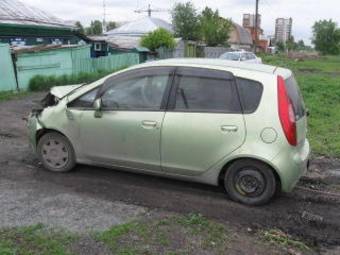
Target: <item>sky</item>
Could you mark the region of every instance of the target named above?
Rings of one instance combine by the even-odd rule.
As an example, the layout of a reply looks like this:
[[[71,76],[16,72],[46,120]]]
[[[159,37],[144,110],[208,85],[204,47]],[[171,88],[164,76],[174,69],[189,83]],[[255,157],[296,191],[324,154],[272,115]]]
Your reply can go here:
[[[296,40],[303,39],[305,43],[310,44],[312,33],[311,28],[315,21],[322,19],[332,19],[340,24],[340,0],[259,0],[259,12],[262,16],[262,21],[261,26],[264,30],[264,35],[270,35],[274,34],[275,26],[275,19],[279,17],[293,18],[293,35]],[[82,24],[87,25],[93,20],[98,19],[103,20],[103,0],[20,0],[23,2],[39,8],[65,20],[79,20]],[[180,2],[184,3],[187,0],[105,0],[106,4],[107,20],[119,21],[122,22],[134,20],[147,15],[146,13],[138,14],[133,11],[137,9],[145,9],[150,3],[152,8],[162,10],[161,12],[155,12],[151,15],[171,22],[171,16],[169,11],[176,3]],[[242,24],[242,17],[243,13],[255,13],[255,0],[190,0],[200,12],[206,6],[219,10],[221,16],[232,19],[236,23]]]

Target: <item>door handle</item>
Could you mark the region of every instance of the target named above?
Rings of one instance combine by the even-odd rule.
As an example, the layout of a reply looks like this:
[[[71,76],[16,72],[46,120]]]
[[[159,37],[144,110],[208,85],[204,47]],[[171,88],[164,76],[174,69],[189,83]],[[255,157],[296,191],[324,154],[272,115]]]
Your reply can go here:
[[[156,128],[157,126],[157,122],[155,121],[144,120],[143,122],[142,120],[142,127],[147,128]]]
[[[238,128],[237,126],[233,125],[222,125],[221,127],[221,131],[226,132],[237,132]]]

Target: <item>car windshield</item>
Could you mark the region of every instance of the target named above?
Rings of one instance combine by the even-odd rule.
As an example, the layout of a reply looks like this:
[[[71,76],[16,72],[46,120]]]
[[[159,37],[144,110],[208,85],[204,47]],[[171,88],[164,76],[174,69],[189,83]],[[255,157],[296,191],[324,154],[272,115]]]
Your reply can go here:
[[[221,56],[220,58],[222,59],[238,61],[240,57],[240,54],[238,53],[232,53],[228,52],[230,53],[226,53],[222,55]]]

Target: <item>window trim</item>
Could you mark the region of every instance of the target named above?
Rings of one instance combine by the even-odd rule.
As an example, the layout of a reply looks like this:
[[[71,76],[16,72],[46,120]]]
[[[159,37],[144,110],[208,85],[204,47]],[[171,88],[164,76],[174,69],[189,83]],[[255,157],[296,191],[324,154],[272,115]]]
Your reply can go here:
[[[232,72],[221,70],[209,68],[199,67],[191,67],[177,66],[174,77],[174,81],[172,85],[167,107],[167,112],[197,113],[222,114],[243,114],[243,108],[240,100],[240,96],[236,82],[235,77]],[[238,103],[240,104],[240,111],[236,112],[227,111],[219,110],[193,110],[175,109],[176,103],[177,90],[179,86],[180,76],[179,74],[193,77],[207,77],[216,78],[224,80],[232,80],[232,85],[236,91]],[[205,74],[211,74],[212,72],[219,73],[220,76],[211,76],[213,75],[208,76]]]

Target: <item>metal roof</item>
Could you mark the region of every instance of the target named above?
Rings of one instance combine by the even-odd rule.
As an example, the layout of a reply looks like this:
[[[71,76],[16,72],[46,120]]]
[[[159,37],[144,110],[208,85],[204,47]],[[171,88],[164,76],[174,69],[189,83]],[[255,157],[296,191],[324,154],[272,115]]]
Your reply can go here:
[[[252,45],[253,43],[251,35],[248,31],[248,30],[244,28],[238,24],[233,22],[233,27],[237,33],[238,35],[238,37],[236,41],[229,40],[230,43],[236,43],[244,45]]]
[[[0,0],[0,24],[9,24],[28,25],[32,25],[52,27],[59,27],[73,29],[76,27],[71,25],[60,19],[50,14],[35,7],[30,6],[21,2],[17,0]]]
[[[163,28],[171,32],[173,32],[173,30],[172,25],[165,21],[161,19],[152,17],[146,17],[130,22],[126,23],[123,25],[115,29],[109,31],[105,33],[106,35],[111,36],[142,36],[159,28]]]

